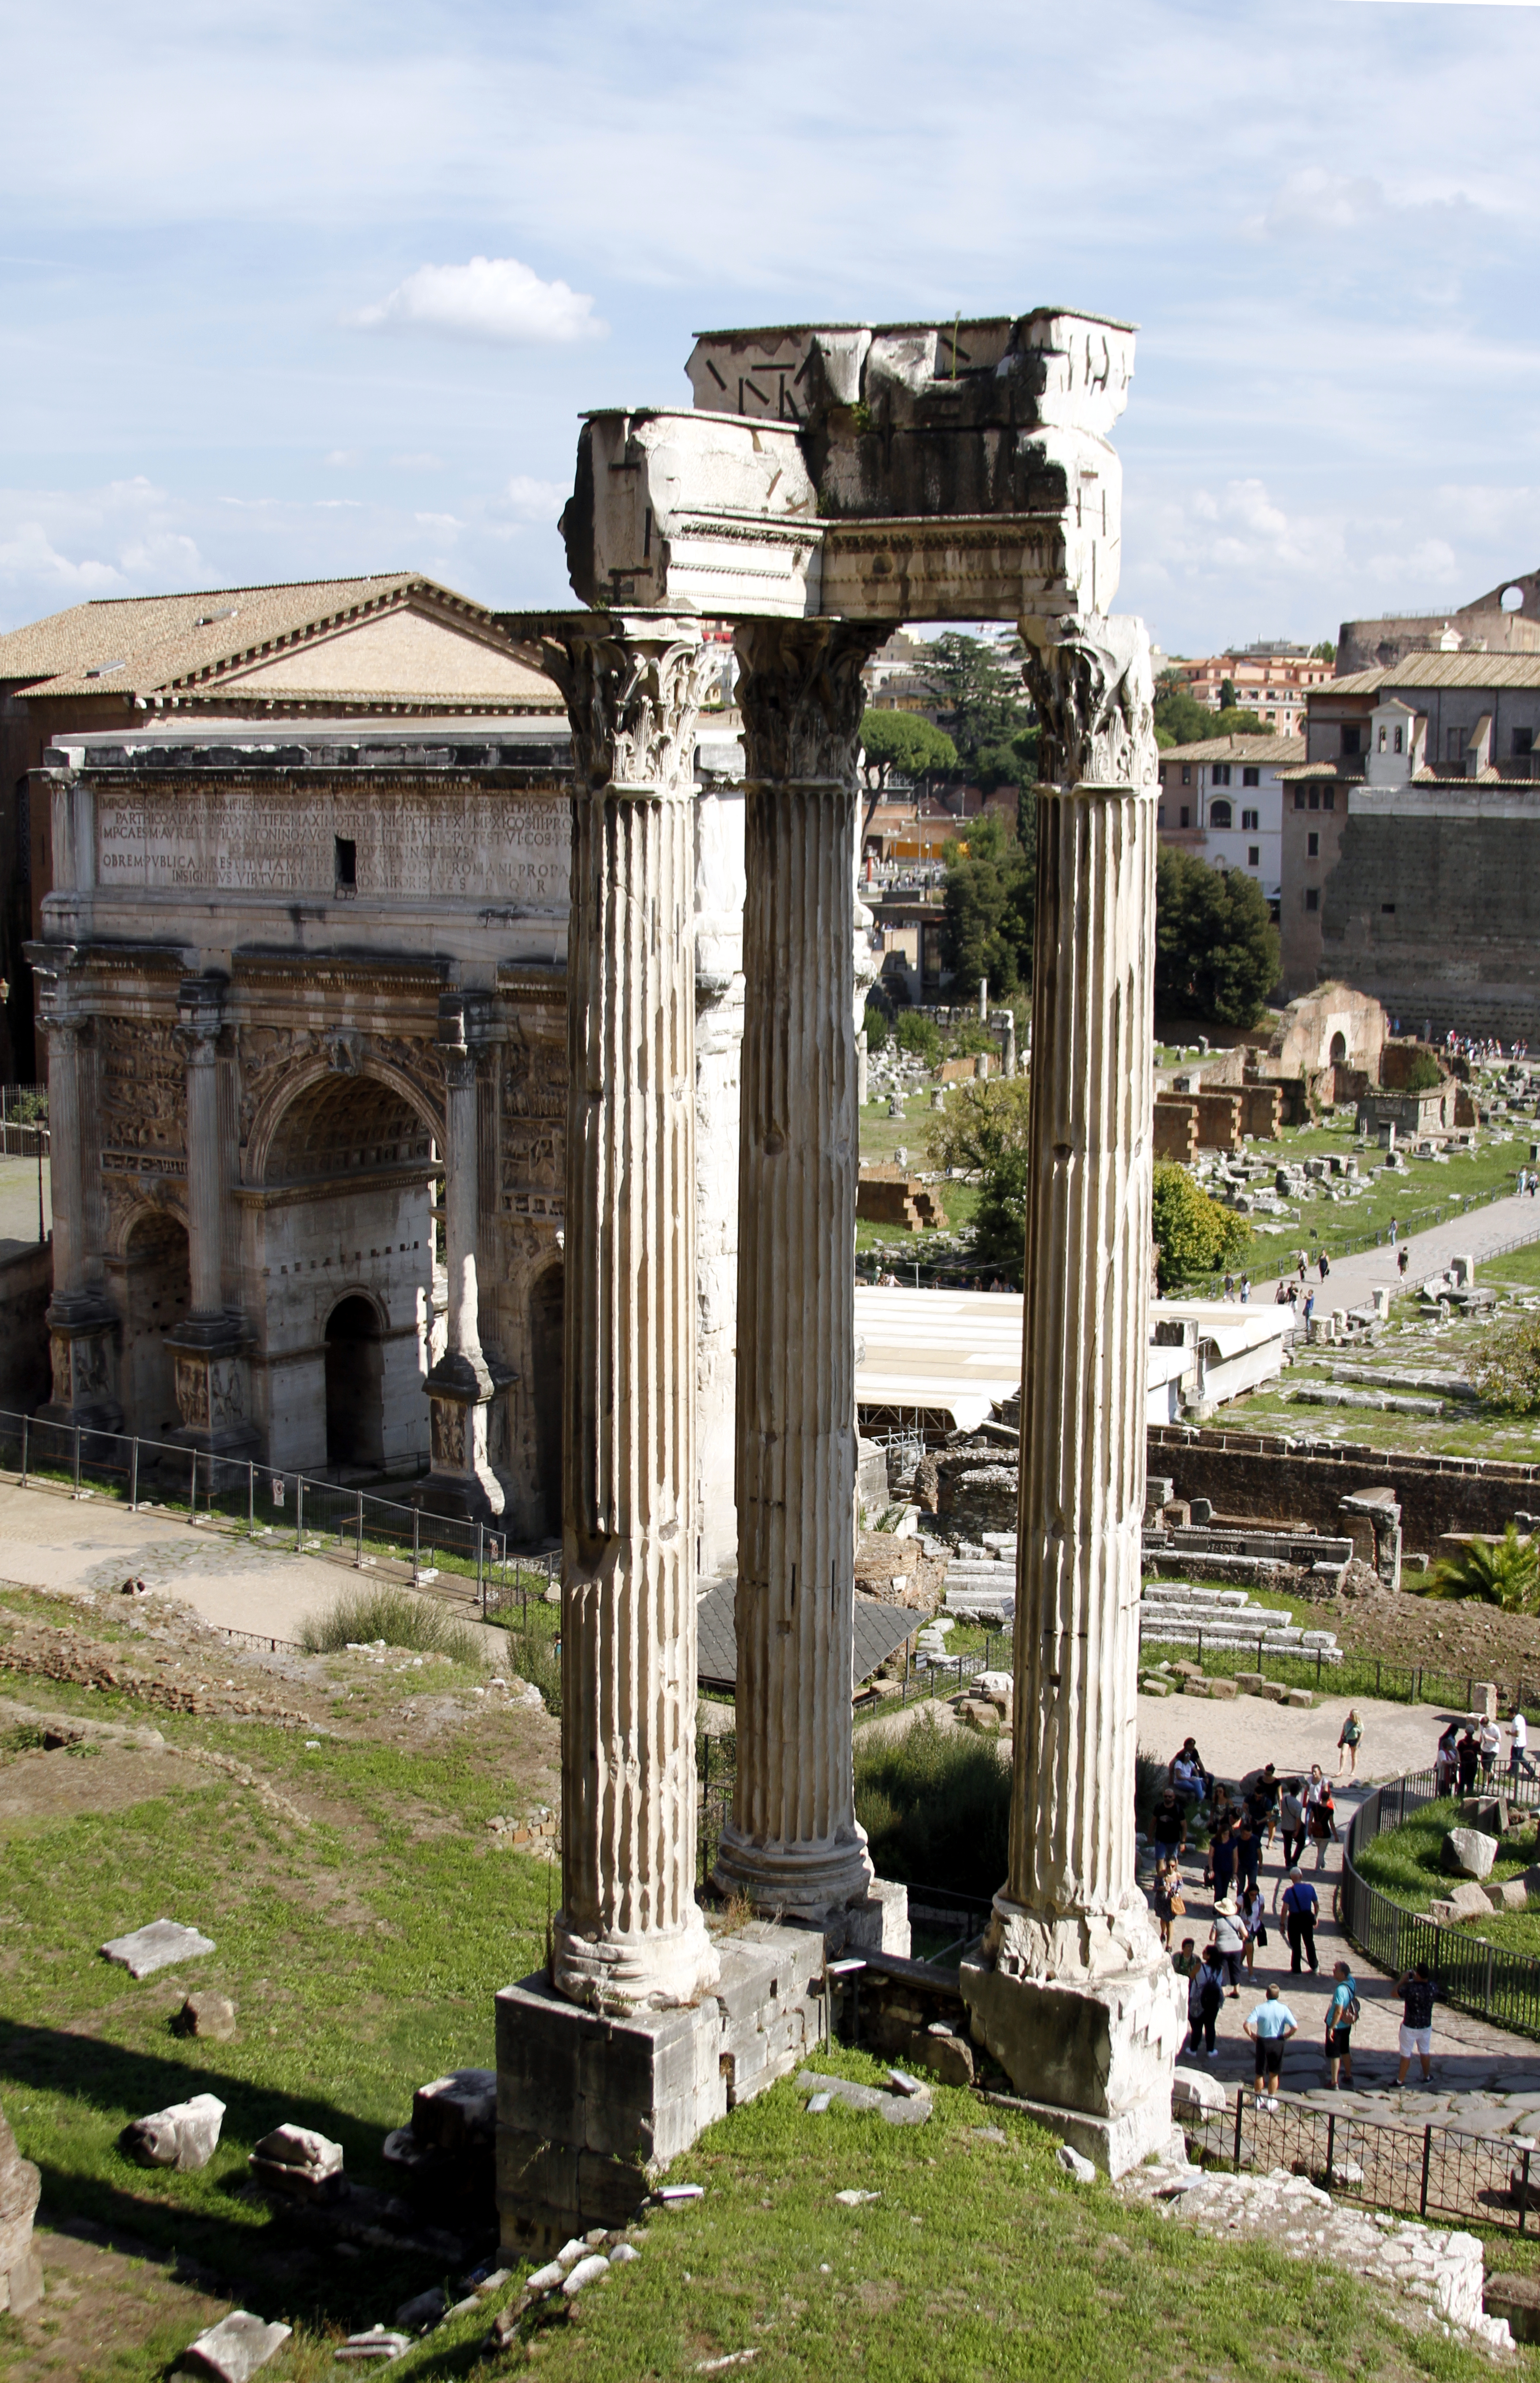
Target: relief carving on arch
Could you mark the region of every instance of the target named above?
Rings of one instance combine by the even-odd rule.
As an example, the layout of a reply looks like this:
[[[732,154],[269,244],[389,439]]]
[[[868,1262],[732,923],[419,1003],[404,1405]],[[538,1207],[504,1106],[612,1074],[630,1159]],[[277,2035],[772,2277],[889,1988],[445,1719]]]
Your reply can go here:
[[[164,1161],[180,1162],[173,1171],[184,1171],[186,1139],[186,1065],[174,1039],[176,1029],[170,1022],[104,1017],[97,1019],[97,1088],[104,1170],[111,1174],[127,1165],[132,1172],[153,1171]]]
[[[240,1078],[240,1135],[242,1150],[250,1146],[257,1122],[290,1074],[315,1075],[323,1064],[327,1073],[351,1076],[368,1073],[371,1061],[406,1081],[418,1095],[431,1122],[430,1130],[441,1147],[445,1137],[443,1077],[436,1037],[410,1038],[337,1031],[243,1026],[236,1038]]]
[[[565,1123],[568,1071],[565,1043],[538,1039],[509,1043],[503,1051],[499,1097],[500,1191],[505,1213],[529,1213],[510,1205],[531,1192],[560,1196],[565,1185]],[[561,1215],[561,1199],[557,1196],[554,1210],[548,1204],[543,1213]]]

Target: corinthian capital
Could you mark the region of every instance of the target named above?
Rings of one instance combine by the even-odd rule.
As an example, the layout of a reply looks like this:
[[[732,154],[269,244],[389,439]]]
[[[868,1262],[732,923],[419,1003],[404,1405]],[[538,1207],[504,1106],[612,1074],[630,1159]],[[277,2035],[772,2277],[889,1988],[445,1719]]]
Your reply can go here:
[[[828,782],[854,784],[867,692],[860,675],[866,661],[890,636],[893,624],[816,620],[757,621],[739,624],[734,636],[741,672],[737,695],[745,720],[745,775],[750,782]]]
[[[1146,787],[1157,780],[1157,755],[1152,719],[1153,692],[1147,630],[1138,616],[1090,616],[1062,621],[1027,620],[1020,624],[1026,650],[1024,676],[1042,723],[1038,772],[1041,783],[1068,786],[1080,783]]]
[[[613,785],[622,789],[680,795],[693,784],[695,739],[703,677],[699,624],[688,618],[598,613],[588,616],[556,616],[534,636],[541,668],[557,683],[565,699],[573,732],[574,770],[579,783],[596,790]]]

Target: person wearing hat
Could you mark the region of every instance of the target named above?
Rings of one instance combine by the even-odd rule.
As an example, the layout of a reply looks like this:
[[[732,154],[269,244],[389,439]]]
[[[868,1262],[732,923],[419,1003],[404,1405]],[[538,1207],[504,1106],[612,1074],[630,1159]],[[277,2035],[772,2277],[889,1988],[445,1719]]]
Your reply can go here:
[[[1230,1999],[1238,1999],[1240,1970],[1246,1938],[1234,1895],[1227,1894],[1218,1898],[1214,1904],[1213,1930],[1210,1942],[1211,1956],[1224,1973]]]

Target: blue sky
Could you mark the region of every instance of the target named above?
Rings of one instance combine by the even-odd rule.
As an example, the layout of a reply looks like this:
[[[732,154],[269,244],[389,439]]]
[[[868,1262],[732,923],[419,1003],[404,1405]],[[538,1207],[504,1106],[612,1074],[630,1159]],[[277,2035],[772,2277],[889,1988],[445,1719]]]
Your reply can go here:
[[[1352,612],[1459,603],[1540,560],[1540,146],[1534,134],[1540,6],[1428,0],[983,0],[948,10],[919,0],[533,6],[524,0],[246,0],[2,3],[11,106],[0,155],[0,627],[95,596],[415,566],[488,603],[544,603],[567,594],[555,527],[583,406],[689,398],[681,368],[696,328],[736,323],[1081,306],[1140,323],[1137,377],[1118,438],[1127,474],[1122,610],[1141,610],[1167,651],[1199,652],[1263,634],[1318,638]]]

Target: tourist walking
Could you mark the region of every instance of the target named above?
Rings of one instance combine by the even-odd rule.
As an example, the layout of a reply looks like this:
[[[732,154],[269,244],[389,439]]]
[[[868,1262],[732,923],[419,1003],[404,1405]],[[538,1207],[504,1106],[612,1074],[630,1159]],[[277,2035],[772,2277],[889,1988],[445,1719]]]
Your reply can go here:
[[[1252,1829],[1260,1835],[1265,1828],[1265,1846],[1270,1847],[1275,1833],[1279,1789],[1274,1763],[1269,1762],[1244,1784],[1247,1809]]]
[[[1402,1245],[1398,1255],[1398,1267],[1400,1278],[1404,1279],[1409,1270],[1410,1255],[1410,1245]]]
[[[1178,1859],[1186,1846],[1186,1824],[1185,1807],[1174,1789],[1167,1787],[1157,1800],[1152,1821],[1152,1835],[1158,1869],[1164,1862]]]
[[[1267,1941],[1265,1903],[1258,1884],[1253,1882],[1238,1897],[1238,1917],[1244,1932],[1243,1960],[1249,1979],[1253,1974],[1255,1952],[1259,1946],[1265,1947]]]
[[[1302,1319],[1308,1333],[1308,1329],[1313,1315],[1315,1300],[1315,1292],[1312,1288],[1307,1293],[1304,1303]]]
[[[1330,1261],[1327,1253],[1323,1248],[1318,1260],[1318,1273],[1320,1281],[1324,1285],[1330,1273]]]
[[[1435,1790],[1443,1794],[1452,1784],[1458,1765],[1457,1747],[1460,1726],[1458,1721],[1450,1721],[1439,1736],[1435,1750],[1434,1765]]]
[[[1282,1843],[1281,1856],[1284,1871],[1288,1872],[1294,1869],[1303,1844],[1306,1832],[1304,1802],[1301,1781],[1293,1778],[1285,1784],[1279,1799],[1279,1810]]]
[[[1333,1964],[1334,1988],[1325,2020],[1325,2054],[1328,2086],[1335,2089],[1340,2080],[1352,2085],[1351,2031],[1361,2016],[1361,2005],[1348,1962],[1339,1958]]]
[[[1189,2022],[1189,2048],[1196,2057],[1216,2057],[1215,2024],[1224,2000],[1223,1976],[1214,1951],[1210,1946],[1189,1981],[1188,2000]]]
[[[1397,2082],[1404,2085],[1414,2051],[1420,2059],[1422,2078],[1427,2081],[1432,2077],[1431,2050],[1432,2019],[1435,1990],[1425,1961],[1420,1961],[1398,1981],[1396,1991],[1402,1996],[1403,2015],[1398,2033],[1399,2063]]]
[[[1320,1907],[1315,1890],[1296,1869],[1290,1871],[1275,1890],[1275,1908],[1278,1911],[1291,1953],[1291,1974],[1300,1974],[1302,1956],[1312,1974],[1320,1969],[1314,1943],[1314,1932]]]
[[[1163,1946],[1169,1951],[1173,1920],[1186,1915],[1186,1903],[1181,1892],[1181,1879],[1178,1862],[1173,1855],[1157,1863],[1154,1883],[1153,1905]]]
[[[1510,1747],[1509,1767],[1509,1778],[1517,1779],[1521,1774],[1533,1782],[1537,1774],[1527,1754],[1528,1723],[1522,1709],[1515,1706],[1509,1719]]]
[[[1337,1836],[1334,1799],[1329,1783],[1323,1782],[1323,1793],[1308,1805],[1307,1820],[1310,1837],[1316,1849],[1315,1868],[1318,1874],[1326,1869],[1327,1846]]]
[[[1455,1749],[1456,1767],[1460,1792],[1465,1796],[1473,1792],[1480,1761],[1480,1747],[1473,1729],[1467,1726]]]
[[[1228,1823],[1222,1823],[1214,1832],[1205,1861],[1203,1879],[1205,1885],[1212,1886],[1216,1908],[1221,1898],[1228,1895],[1236,1875],[1236,1849]]]
[[[1261,1850],[1261,1844],[1248,1811],[1243,1813],[1238,1822],[1232,1830],[1231,1838],[1235,1860],[1235,1881],[1238,1888],[1255,1887],[1258,1882]]]
[[[1215,1900],[1210,1951],[1222,1969],[1231,2000],[1238,1998],[1239,1980],[1245,1944],[1245,1932],[1239,1920],[1238,1906],[1233,1896],[1226,1895]]]
[[[1287,2005],[1282,2001],[1276,1985],[1268,1985],[1265,1995],[1245,2024],[1245,2032],[1255,2044],[1254,2093],[1259,2106],[1273,2109],[1278,2108],[1277,2089],[1280,2083],[1284,2047],[1287,2040],[1298,2032],[1298,2022]]]
[[[1340,1758],[1339,1777],[1345,1769],[1349,1777],[1355,1777],[1359,1746],[1361,1741],[1362,1726],[1355,1709],[1350,1709],[1344,1722],[1337,1745]]]
[[[1398,1241],[1398,1227],[1397,1217],[1393,1215],[1389,1221],[1389,1241],[1391,1248],[1395,1249]]]

